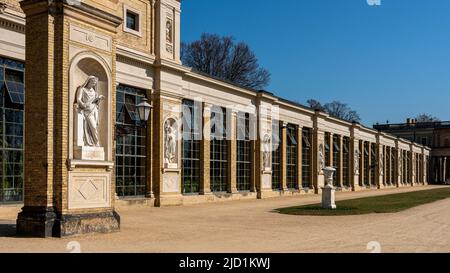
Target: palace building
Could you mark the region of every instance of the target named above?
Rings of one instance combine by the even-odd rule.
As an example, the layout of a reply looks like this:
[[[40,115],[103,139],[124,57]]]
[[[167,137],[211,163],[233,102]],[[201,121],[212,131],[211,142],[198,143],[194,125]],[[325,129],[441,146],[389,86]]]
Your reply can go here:
[[[373,126],[373,128],[390,134],[422,144],[431,148],[429,177],[428,181],[435,184],[448,183],[450,180],[450,121],[418,122],[414,119],[407,118],[406,123],[396,124],[378,124]]]
[[[24,206],[16,221],[18,234],[41,236],[65,236],[93,232],[109,232],[120,230],[120,217],[114,209],[117,204],[139,202],[157,206],[177,205],[310,194],[319,194],[325,183],[323,168],[328,165],[335,168],[334,185],[338,190],[349,191],[427,185],[431,149],[426,146],[354,123],[350,123],[281,98],[269,92],[243,88],[196,72],[182,65],[180,58],[180,0],[0,0],[0,46],[1,134],[0,205],[12,202],[23,202]],[[147,108],[150,112],[147,120],[144,112]]]

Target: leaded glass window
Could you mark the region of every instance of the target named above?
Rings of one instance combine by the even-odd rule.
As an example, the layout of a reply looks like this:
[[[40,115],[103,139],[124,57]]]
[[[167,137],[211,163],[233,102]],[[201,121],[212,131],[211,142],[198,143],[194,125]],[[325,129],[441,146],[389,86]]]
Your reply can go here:
[[[331,151],[330,144],[331,146],[330,139],[330,133],[327,133],[326,131],[325,136],[325,167],[331,166],[330,157],[330,149]]]
[[[312,180],[311,174],[312,174],[311,168],[312,146],[311,147],[312,140],[311,129],[307,128],[303,128],[302,133],[302,187],[305,188],[311,188],[312,184],[311,182]]]
[[[369,156],[370,158],[369,151],[369,147],[370,143],[366,142],[364,142],[364,149],[363,153],[364,159],[364,179],[363,183],[365,186],[369,186],[370,182],[370,171]]]
[[[145,96],[145,90],[140,89],[120,84],[117,88],[116,94],[116,186],[116,192],[119,197],[125,197],[144,196],[146,192],[146,133],[145,129],[139,127],[140,121],[137,115],[136,106]]]
[[[287,132],[287,143],[286,147],[287,151],[286,150],[287,160],[287,189],[294,189],[298,188],[298,142],[297,144],[298,127],[292,124],[288,124],[286,134]]]
[[[201,123],[201,115],[198,103],[191,100],[183,100],[183,131],[182,164],[183,168],[182,173],[182,188],[183,194],[194,194],[200,192],[200,167]]]
[[[24,82],[24,63],[4,58],[0,58],[0,158],[0,202],[19,202],[23,200],[23,180],[24,118],[25,87]]]
[[[340,176],[340,154],[341,150],[340,143],[340,136],[336,135],[333,135],[333,168],[337,169],[336,170],[333,174],[333,180],[334,186],[339,186],[341,185]]]
[[[272,123],[272,178],[272,189],[277,190],[281,189],[281,133],[280,122],[277,120],[273,120]]]
[[[237,189],[240,191],[250,191],[251,169],[251,145],[249,130],[250,132],[250,118],[249,113],[238,112],[237,117],[238,136],[237,143]]]
[[[210,170],[210,184],[212,192],[226,192],[228,189],[227,183],[228,175],[228,144],[226,138],[226,113],[225,109],[218,107],[213,107],[211,114],[211,125],[212,123],[211,131],[210,154],[211,165]]]
[[[386,147],[385,162],[386,162],[385,166],[386,166],[385,174],[386,176],[385,180],[387,185],[391,185],[392,181],[391,180],[391,159],[390,161],[391,153],[391,149],[390,147]]]
[[[342,168],[343,172],[343,185],[347,187],[350,187],[351,183],[350,182],[350,167],[349,169],[350,163],[350,140],[348,137],[344,137],[343,140],[343,154],[342,152],[343,158],[343,164]]]
[[[376,164],[380,163],[377,161],[377,154],[376,145],[377,144],[373,143],[371,145],[371,161],[370,172],[371,174],[370,177],[372,187],[377,185],[377,179],[376,172],[378,165]]]

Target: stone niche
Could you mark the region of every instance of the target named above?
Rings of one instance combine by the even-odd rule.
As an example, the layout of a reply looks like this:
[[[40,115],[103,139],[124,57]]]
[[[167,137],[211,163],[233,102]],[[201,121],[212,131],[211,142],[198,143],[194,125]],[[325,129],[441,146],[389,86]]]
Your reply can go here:
[[[68,210],[103,208],[111,208],[113,192],[112,185],[112,171],[113,166],[112,157],[112,123],[112,82],[110,62],[107,57],[103,57],[93,52],[79,50],[72,59],[69,77],[70,88],[69,111],[69,163]]]
[[[105,161],[111,161],[110,153],[112,140],[111,139],[112,134],[111,125],[111,90],[109,70],[104,62],[100,57],[93,54],[83,53],[79,56],[75,57],[70,74],[70,92],[71,122],[70,126],[72,141],[71,139],[72,149],[72,158],[76,160]],[[92,76],[98,78],[98,83],[94,88],[98,94],[97,96],[105,98],[98,102],[98,108],[96,113],[98,140],[98,145],[94,145],[86,140],[85,127],[88,114],[84,114],[81,108],[77,103],[77,98],[87,80]]]

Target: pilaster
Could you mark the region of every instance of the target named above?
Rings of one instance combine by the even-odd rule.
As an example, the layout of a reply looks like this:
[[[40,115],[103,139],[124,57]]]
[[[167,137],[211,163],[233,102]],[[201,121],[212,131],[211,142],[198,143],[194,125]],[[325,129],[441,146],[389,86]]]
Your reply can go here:
[[[237,136],[236,130],[237,122],[237,113],[235,110],[231,110],[231,115],[227,115],[227,123],[231,126],[229,127],[231,137],[227,140],[228,144],[228,153],[229,157],[228,166],[228,193],[237,193]]]
[[[203,119],[202,123],[204,127],[203,130],[203,136],[201,141],[200,154],[201,152],[200,159],[200,164],[202,167],[200,171],[200,194],[205,195],[211,194],[210,179],[210,151],[211,131],[210,124],[211,112],[212,104],[203,103]]]
[[[287,122],[282,122],[281,133],[280,140],[281,138],[281,146],[280,144],[281,152],[281,180],[281,187],[283,191],[288,191],[287,182]]]
[[[297,183],[297,187],[299,190],[303,188],[302,179],[302,151],[303,139],[302,135],[303,129],[301,126],[298,126],[298,130],[297,137],[296,142],[297,140],[297,178],[298,176]]]

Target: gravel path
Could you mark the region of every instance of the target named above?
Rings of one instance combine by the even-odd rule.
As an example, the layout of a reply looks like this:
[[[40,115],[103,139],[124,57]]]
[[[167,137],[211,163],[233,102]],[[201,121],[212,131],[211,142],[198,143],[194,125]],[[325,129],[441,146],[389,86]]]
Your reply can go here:
[[[98,234],[65,239],[35,239],[14,237],[14,225],[19,206],[0,206],[0,252],[66,252],[67,242],[76,241],[80,243],[82,252],[369,252],[366,245],[373,240],[380,243],[382,252],[450,252],[450,199],[440,201],[407,210],[399,213],[325,217],[284,215],[272,212],[275,208],[319,202],[321,196],[302,196],[261,200],[251,200],[177,207],[152,208],[140,206],[124,207],[118,208],[122,221],[121,232],[112,234]],[[337,200],[436,188],[428,186],[422,187],[358,192],[337,193]]]

